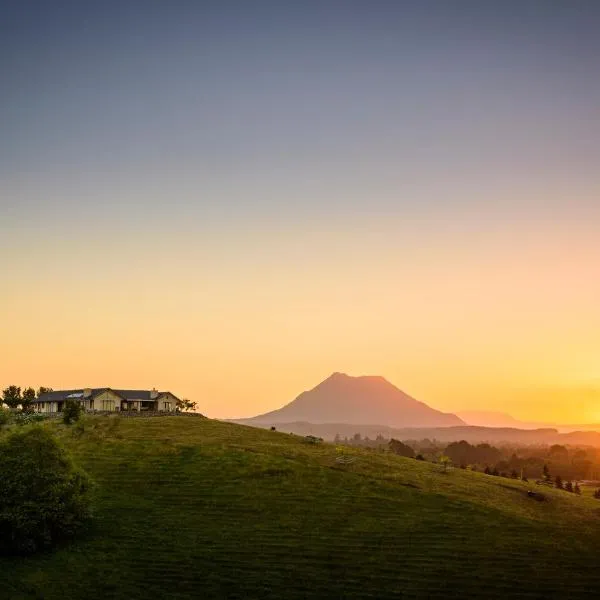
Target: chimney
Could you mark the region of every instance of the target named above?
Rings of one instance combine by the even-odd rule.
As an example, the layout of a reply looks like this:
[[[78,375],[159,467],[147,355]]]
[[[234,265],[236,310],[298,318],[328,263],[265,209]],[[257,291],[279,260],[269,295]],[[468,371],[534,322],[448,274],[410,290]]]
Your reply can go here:
[[[89,398],[92,394],[92,389],[90,388],[85,388],[83,391],[83,398]]]
[[[151,388],[153,389],[150,392],[150,399],[156,399],[158,396],[158,392],[155,388]]]

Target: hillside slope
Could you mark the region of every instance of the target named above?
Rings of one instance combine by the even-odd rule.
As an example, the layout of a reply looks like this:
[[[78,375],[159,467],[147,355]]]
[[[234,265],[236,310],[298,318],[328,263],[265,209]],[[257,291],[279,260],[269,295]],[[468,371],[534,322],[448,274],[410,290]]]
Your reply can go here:
[[[97,482],[96,523],[88,535],[52,553],[25,559],[0,561],[0,598],[12,600],[136,599],[239,598],[590,598],[600,593],[600,575],[591,567],[600,556],[600,502],[549,489],[546,503],[527,498],[527,484],[455,469],[444,474],[438,465],[382,454],[348,449],[353,462],[344,466],[335,460],[339,453],[332,444],[312,445],[296,436],[198,418],[166,417],[153,419],[95,419],[87,422],[83,434],[52,423],[76,458]]]
[[[273,424],[300,421],[315,423],[338,423],[368,425],[384,425],[392,427],[440,427],[462,425],[463,421],[455,415],[436,410],[408,395],[382,377],[376,376],[353,377],[342,373],[334,373],[314,388],[301,394],[291,402],[279,409],[250,419],[236,420],[250,424],[266,423]]]

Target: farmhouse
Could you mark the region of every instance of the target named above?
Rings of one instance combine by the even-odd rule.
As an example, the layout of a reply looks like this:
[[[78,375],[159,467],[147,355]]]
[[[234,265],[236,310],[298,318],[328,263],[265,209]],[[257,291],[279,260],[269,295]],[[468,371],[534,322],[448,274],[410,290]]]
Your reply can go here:
[[[42,394],[33,404],[34,409],[41,413],[51,413],[62,412],[65,400],[77,400],[86,411],[151,411],[170,412],[175,411],[178,398],[168,391],[160,392],[154,389],[150,390],[122,390],[107,388],[86,388],[71,390],[53,391]]]

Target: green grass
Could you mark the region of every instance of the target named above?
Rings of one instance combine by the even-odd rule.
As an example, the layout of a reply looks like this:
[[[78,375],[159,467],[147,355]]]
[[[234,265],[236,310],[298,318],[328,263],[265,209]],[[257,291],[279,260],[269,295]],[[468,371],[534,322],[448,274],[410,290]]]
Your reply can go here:
[[[600,501],[544,488],[548,501],[540,503],[527,497],[528,484],[455,469],[444,474],[438,465],[368,451],[348,450],[357,460],[346,466],[336,463],[336,447],[328,444],[307,444],[300,437],[198,418],[168,417],[152,419],[118,419],[118,427],[111,431],[106,418],[87,421],[82,436],[57,423],[47,425],[56,430],[77,461],[97,482],[94,525],[86,535],[48,554],[22,559],[3,559],[0,565],[0,598],[54,600],[232,598],[539,598],[591,598],[600,594],[600,577],[596,567],[600,554]]]

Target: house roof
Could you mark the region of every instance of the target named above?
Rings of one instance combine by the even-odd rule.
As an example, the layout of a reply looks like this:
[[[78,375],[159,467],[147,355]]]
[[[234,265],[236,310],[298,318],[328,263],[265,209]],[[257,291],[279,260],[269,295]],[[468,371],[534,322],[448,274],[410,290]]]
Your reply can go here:
[[[151,396],[152,390],[123,390],[104,387],[106,388],[91,388],[91,399],[102,393],[107,391],[111,391],[125,400],[152,400]],[[46,402],[63,401],[69,398],[83,398],[84,389],[72,389],[68,390],[63,390],[48,392],[41,395],[35,402]],[[158,397],[171,393],[164,391],[162,392],[156,392]],[[178,399],[177,397],[171,394],[174,398]]]

